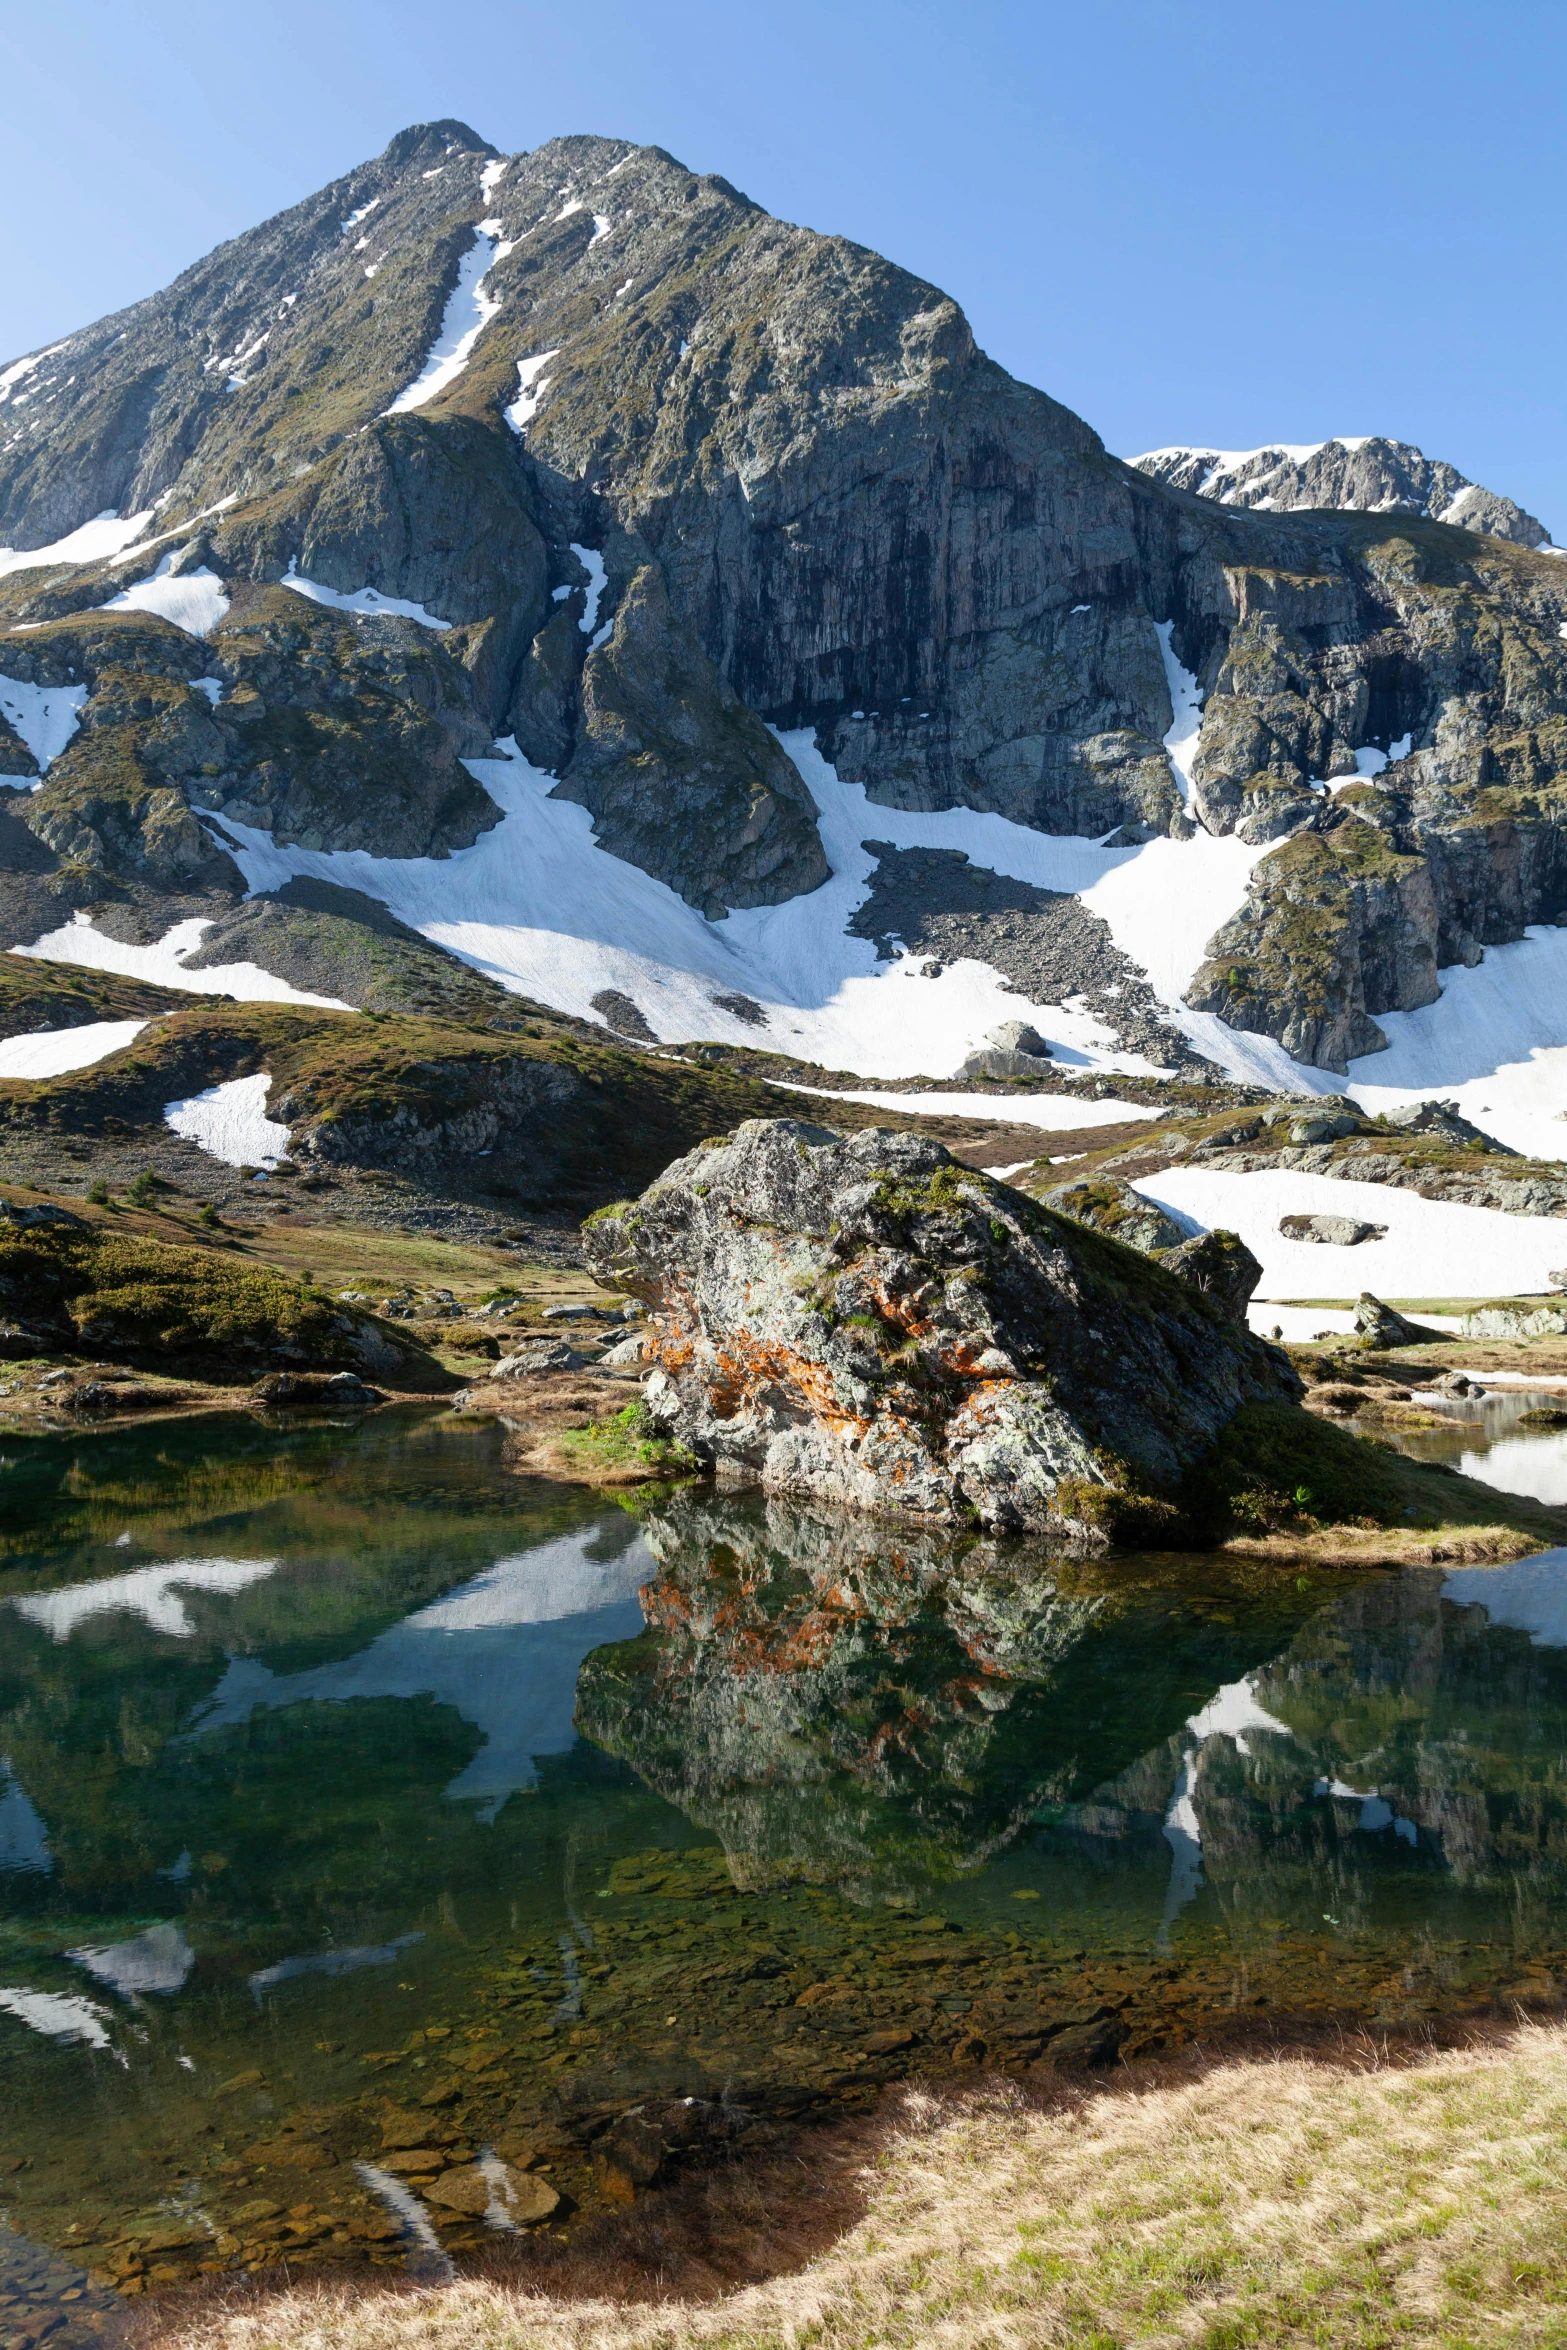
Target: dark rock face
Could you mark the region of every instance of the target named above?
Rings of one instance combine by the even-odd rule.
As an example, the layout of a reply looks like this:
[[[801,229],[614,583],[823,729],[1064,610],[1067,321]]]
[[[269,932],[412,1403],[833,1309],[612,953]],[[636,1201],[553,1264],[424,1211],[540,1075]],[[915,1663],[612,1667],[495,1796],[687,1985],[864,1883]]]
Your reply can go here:
[[[644,563],[626,586],[608,642],[589,654],[581,683],[582,726],[579,744],[557,793],[590,807],[600,844],[658,877],[715,920],[730,907],[767,903],[818,887],[830,872],[816,823],[816,803],[776,739],[725,683],[689,625],[673,614],[661,571]]]
[[[1399,854],[1378,829],[1350,816],[1327,834],[1301,834],[1255,867],[1246,907],[1216,934],[1186,999],[1196,1008],[1218,1012],[1231,1026],[1277,1036],[1295,1058],[1342,1073],[1352,1057],[1385,1049],[1387,1040],[1369,1010],[1410,1010],[1437,999],[1436,912],[1427,865],[1415,856]]]
[[[1047,1529],[1087,1548],[1104,1544],[1108,1495],[1169,1492],[1246,1402],[1292,1398],[1298,1387],[1286,1363],[1232,1324],[1226,1310],[1136,1255],[956,1163],[938,1143],[877,1129],[848,1138],[790,1120],[750,1122],[723,1142],[679,1161],[637,1202],[603,1211],[583,1229],[591,1268],[661,1307],[649,1334],[648,1408],[680,1440],[727,1475],[784,1491],[940,1522],[974,1515],[989,1526]]]
[[[1274,446],[1238,453],[1192,448],[1163,449],[1130,460],[1139,470],[1169,486],[1229,504],[1274,510],[1337,508],[1376,512],[1405,511],[1533,548],[1546,545],[1550,533],[1513,501],[1475,484],[1446,462],[1429,460],[1413,445],[1374,436],[1349,440],[1330,440],[1308,449]]]
[[[384,1107],[367,1101],[330,1116],[312,1116],[315,1089],[307,1082],[280,1100],[273,1114],[293,1127],[291,1150],[320,1164],[418,1169],[422,1163],[462,1161],[498,1152],[538,1157],[537,1131],[577,1102],[583,1083],[571,1070],[546,1061],[486,1055],[471,1061],[425,1062],[416,1073],[417,1082],[390,1087]]]

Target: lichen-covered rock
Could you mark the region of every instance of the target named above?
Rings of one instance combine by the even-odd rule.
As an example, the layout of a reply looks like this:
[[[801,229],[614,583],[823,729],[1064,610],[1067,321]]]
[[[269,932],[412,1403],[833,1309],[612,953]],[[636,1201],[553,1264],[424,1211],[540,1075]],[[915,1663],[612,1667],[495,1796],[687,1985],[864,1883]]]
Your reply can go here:
[[[584,1229],[591,1269],[660,1307],[649,1331],[648,1409],[674,1437],[731,1479],[922,1519],[1050,1530],[1087,1548],[1100,1546],[1141,1511],[1147,1526],[1176,1517],[1168,1498],[1245,1402],[1294,1398],[1299,1385],[1284,1359],[1234,1325],[1224,1307],[1139,1256],[959,1164],[936,1142],[876,1128],[848,1137],[786,1119],[754,1122],[678,1162],[636,1202],[601,1211]]]
[[[1062,1183],[1040,1194],[1043,1205],[1145,1253],[1177,1248],[1185,1236],[1165,1210],[1135,1190],[1131,1184],[1109,1177]]]
[[[1363,1292],[1358,1299],[1355,1314],[1355,1330],[1364,1343],[1372,1349],[1388,1349],[1440,1340],[1445,1334],[1431,1327],[1412,1322],[1369,1292]]]
[[[1248,1305],[1262,1275],[1262,1266],[1236,1233],[1218,1228],[1189,1238],[1160,1256],[1164,1270],[1211,1300],[1230,1320],[1245,1326]]]

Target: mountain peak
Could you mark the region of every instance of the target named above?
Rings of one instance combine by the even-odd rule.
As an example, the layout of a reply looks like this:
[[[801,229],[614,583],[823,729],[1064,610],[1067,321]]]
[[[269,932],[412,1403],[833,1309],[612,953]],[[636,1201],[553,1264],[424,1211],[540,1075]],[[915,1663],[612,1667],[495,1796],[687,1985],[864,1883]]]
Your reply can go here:
[[[401,169],[426,154],[459,151],[476,152],[492,158],[500,152],[464,122],[455,118],[444,118],[436,121],[407,126],[393,137],[378,160],[391,169]]]

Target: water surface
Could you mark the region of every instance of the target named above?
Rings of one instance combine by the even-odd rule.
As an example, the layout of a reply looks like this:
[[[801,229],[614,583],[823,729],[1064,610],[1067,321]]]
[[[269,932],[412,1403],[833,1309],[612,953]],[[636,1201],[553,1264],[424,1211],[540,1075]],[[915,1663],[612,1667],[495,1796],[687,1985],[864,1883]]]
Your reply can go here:
[[[690,2098],[727,2128],[869,2101],[898,2076],[1099,2064],[1259,2026],[1389,2025],[1552,2000],[1567,1964],[1567,1555],[1495,1569],[1313,1577],[1210,1561],[1070,1563],[1028,1544],[948,1539],[694,1488],[637,1511],[511,1475],[497,1427],[420,1410],[278,1433],[237,1417],[11,1445],[0,1560],[0,2176],[14,2264],[0,2267],[0,2337],[24,2335],[46,2305],[70,2342],[140,2294],[205,2270],[470,2255],[490,2240],[483,2217],[443,2211],[432,2180],[491,2149],[542,2169],[568,2221],[612,2192],[603,2132],[634,2104]],[[1484,1416],[1431,1439],[1478,1453],[1553,1443]],[[383,2189],[392,2165],[424,2220],[411,2237]]]

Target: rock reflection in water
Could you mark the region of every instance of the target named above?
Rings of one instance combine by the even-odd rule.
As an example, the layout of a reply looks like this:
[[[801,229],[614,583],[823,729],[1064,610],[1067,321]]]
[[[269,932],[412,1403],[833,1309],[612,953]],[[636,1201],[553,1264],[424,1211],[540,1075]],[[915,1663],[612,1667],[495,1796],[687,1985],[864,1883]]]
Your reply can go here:
[[[578,1727],[722,1841],[737,1884],[754,1887],[794,1880],[836,1884],[856,1896],[915,1900],[927,1886],[977,1871],[1029,1823],[1039,1807],[1085,1794],[1095,1775],[1182,1718],[1187,1684],[1256,1660],[1278,1643],[1281,1604],[1251,1610],[1251,1629],[1221,1625],[1174,1593],[1138,1589],[1115,1568],[1062,1559],[1028,1540],[963,1539],[782,1501],[682,1495],[644,1526],[661,1573],[641,1594],[648,1627],[639,1641],[593,1654],[579,1678]]]

